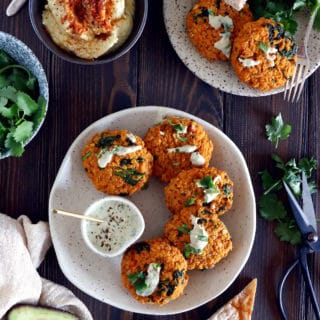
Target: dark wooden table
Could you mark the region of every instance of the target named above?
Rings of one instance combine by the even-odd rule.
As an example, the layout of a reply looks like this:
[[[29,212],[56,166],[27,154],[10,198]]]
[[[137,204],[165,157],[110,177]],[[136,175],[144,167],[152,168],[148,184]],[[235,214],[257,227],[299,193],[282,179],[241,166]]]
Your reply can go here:
[[[158,105],[174,107],[188,112],[204,119],[223,130],[238,146],[246,158],[256,193],[256,198],[260,197],[262,191],[258,172],[273,165],[269,155],[276,150],[265,137],[264,128],[271,116],[281,112],[285,120],[293,125],[290,139],[280,143],[277,153],[285,159],[292,157],[313,156],[319,160],[320,156],[320,71],[315,72],[307,81],[299,104],[284,103],[282,94],[258,98],[248,98],[230,95],[209,86],[194,76],[178,58],[169,42],[164,26],[162,12],[162,1],[150,1],[150,9],[147,23],[140,41],[130,52],[114,63],[95,67],[78,66],[65,62],[54,56],[41,44],[31,27],[26,6],[16,16],[9,18],[5,16],[5,9],[10,0],[1,0],[0,5],[0,30],[13,34],[30,46],[43,64],[50,84],[50,102],[49,111],[43,127],[36,137],[28,146],[22,158],[11,158],[0,161],[0,211],[14,217],[27,213],[34,223],[40,220],[48,220],[48,199],[50,190],[61,162],[69,146],[81,131],[97,119],[124,108],[148,105]],[[63,275],[58,265],[54,250],[50,250],[39,271],[42,276],[70,288],[78,297],[84,301],[96,320],[109,319],[205,319],[237,293],[254,277],[258,277],[258,287],[253,318],[261,320],[266,319],[280,319],[276,298],[277,285],[281,275],[285,269],[294,259],[296,252],[293,246],[279,241],[274,234],[274,225],[263,220],[258,216],[255,243],[249,260],[237,279],[226,292],[216,299],[199,308],[179,315],[158,317],[125,312],[93,299],[72,285]],[[287,288],[286,303],[290,315],[289,319],[313,319],[311,307],[305,293],[304,283],[296,272]],[[313,268],[312,274],[320,299],[320,260],[318,256],[310,261]],[[315,198],[316,208],[319,212],[320,199],[318,194]]]

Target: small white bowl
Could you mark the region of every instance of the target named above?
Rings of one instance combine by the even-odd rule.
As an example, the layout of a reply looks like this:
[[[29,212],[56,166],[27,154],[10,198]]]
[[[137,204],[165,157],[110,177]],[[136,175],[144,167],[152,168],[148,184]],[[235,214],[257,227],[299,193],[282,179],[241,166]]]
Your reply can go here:
[[[114,257],[124,252],[127,248],[141,237],[145,227],[144,219],[140,211],[135,204],[124,198],[117,196],[108,196],[92,203],[85,212],[85,215],[97,218],[106,222],[105,223],[93,222],[85,220],[82,220],[81,225],[81,230],[84,241],[90,250],[104,257]]]

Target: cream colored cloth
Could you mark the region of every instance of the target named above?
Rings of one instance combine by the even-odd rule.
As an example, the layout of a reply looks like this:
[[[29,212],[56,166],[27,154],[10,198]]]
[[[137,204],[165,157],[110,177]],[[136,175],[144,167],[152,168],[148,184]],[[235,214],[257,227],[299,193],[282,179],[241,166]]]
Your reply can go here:
[[[39,222],[33,225],[27,216],[20,216],[17,220],[13,219],[6,215],[0,213],[0,320],[12,306],[18,303],[30,303],[53,307],[70,312],[77,316],[82,320],[92,320],[93,318],[85,305],[69,290],[64,287],[41,278],[36,270],[42,262],[47,251],[51,247],[51,242],[48,224],[44,222]]]

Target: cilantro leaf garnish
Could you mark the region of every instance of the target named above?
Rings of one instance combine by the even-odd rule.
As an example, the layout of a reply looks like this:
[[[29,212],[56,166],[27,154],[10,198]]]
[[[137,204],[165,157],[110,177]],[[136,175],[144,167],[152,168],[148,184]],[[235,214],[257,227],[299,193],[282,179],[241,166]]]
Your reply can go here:
[[[127,278],[128,280],[133,286],[136,291],[142,291],[146,289],[147,288],[147,284],[145,283],[146,277],[146,276],[143,271],[141,271],[137,273],[132,273],[127,275]]]
[[[138,172],[136,169],[132,168],[130,168],[124,169],[120,167],[113,171],[116,176],[119,176],[128,184],[132,186],[134,186],[140,182],[143,178],[145,175],[145,173]]]
[[[275,230],[275,234],[279,237],[281,241],[285,241],[289,242],[294,245],[300,244],[302,240],[301,234],[297,227],[296,222],[292,219],[288,219],[290,220],[280,221],[278,224]]]
[[[201,250],[200,249],[196,249],[194,248],[189,244],[185,243],[184,246],[183,254],[186,259],[188,259],[190,256],[190,254],[200,254],[201,252]]]
[[[195,198],[192,198],[188,199],[188,200],[184,202],[184,205],[188,207],[189,206],[191,206],[195,204]]]
[[[19,124],[16,128],[13,133],[13,136],[16,142],[25,142],[32,134],[33,128],[33,124],[31,121],[27,121],[25,120]]]
[[[261,216],[265,219],[269,221],[282,219],[283,218],[287,216],[287,212],[282,202],[278,200],[277,196],[273,193],[268,193],[270,194],[263,195],[260,200],[259,205],[259,211]]]
[[[288,124],[284,124],[281,114],[280,112],[276,117],[271,119],[271,124],[267,124],[265,127],[268,140],[272,141],[274,143],[276,148],[278,147],[279,140],[284,140],[288,138],[291,132],[291,126]]]
[[[211,176],[205,176],[205,177],[201,179],[201,180],[196,183],[197,186],[202,188],[209,189],[214,187],[214,185],[213,180]]]
[[[177,227],[178,233],[178,235],[182,236],[180,235],[184,234],[189,234],[190,232],[190,228],[187,224],[183,224]]]

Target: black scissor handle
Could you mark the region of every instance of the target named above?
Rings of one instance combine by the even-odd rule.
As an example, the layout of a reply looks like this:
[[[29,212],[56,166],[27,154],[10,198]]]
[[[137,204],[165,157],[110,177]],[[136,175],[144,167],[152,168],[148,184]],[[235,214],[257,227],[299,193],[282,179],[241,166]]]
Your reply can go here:
[[[299,261],[299,259],[296,259],[292,265],[287,269],[280,282],[278,288],[278,302],[280,310],[282,317],[284,320],[288,320],[287,316],[284,309],[283,302],[283,293],[284,285],[287,279],[287,278],[294,268],[298,265]]]
[[[308,248],[304,247],[301,247],[300,250],[299,258],[295,260],[293,264],[287,269],[281,280],[279,284],[278,291],[278,302],[281,314],[284,320],[288,320],[287,316],[284,309],[283,302],[283,293],[284,285],[289,275],[292,271],[299,263],[301,264],[302,272],[307,288],[308,293],[310,297],[314,312],[316,319],[320,320],[320,311],[319,307],[311,280],[309,269],[307,264],[307,260]]]

